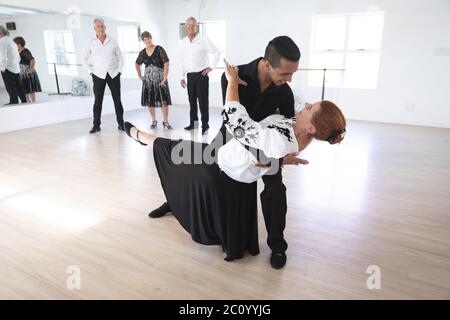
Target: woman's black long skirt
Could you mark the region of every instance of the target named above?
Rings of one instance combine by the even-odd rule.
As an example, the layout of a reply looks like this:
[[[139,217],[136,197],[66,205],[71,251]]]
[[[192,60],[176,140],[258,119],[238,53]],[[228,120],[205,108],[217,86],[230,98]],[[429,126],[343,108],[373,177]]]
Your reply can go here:
[[[189,232],[194,241],[206,245],[222,245],[226,253],[226,261],[242,258],[247,250],[252,255],[259,255],[256,193],[256,184],[248,184],[235,181],[222,172],[215,162],[210,164],[201,157],[196,163],[193,151],[189,160],[181,163],[176,155],[182,155],[187,149],[204,151],[209,145],[186,140],[173,140],[162,138],[157,138],[154,143],[153,152],[156,166],[164,192],[173,214],[185,230]]]

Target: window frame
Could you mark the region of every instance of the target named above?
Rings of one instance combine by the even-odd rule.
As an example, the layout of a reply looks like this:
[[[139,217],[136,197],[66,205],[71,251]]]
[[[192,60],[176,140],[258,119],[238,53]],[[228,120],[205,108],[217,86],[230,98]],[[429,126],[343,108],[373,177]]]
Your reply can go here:
[[[364,12],[341,14],[314,15],[312,18],[311,45],[311,50],[310,61],[314,59],[315,55],[322,54],[342,54],[343,56],[341,66],[336,66],[337,69],[348,69],[347,65],[348,55],[353,54],[378,54],[378,64],[377,68],[379,69],[379,63],[381,54],[382,40],[382,36],[378,49],[369,49],[365,48],[349,49],[349,45],[351,28],[351,18],[358,17],[376,15],[381,15],[383,19],[383,23],[380,31],[382,35],[384,30],[384,25],[385,11],[375,11],[373,12]],[[346,22],[345,27],[344,45],[342,49],[315,49],[316,35],[316,19],[325,17],[344,17]],[[340,73],[339,79],[338,83],[327,83],[327,87],[335,88],[356,89],[376,89],[378,82],[378,70],[377,72],[374,86],[370,86],[356,87],[346,84],[345,77],[345,71],[335,71]],[[309,74],[308,81],[308,86],[313,87],[322,87],[322,80],[319,81],[319,76],[313,78]],[[313,68],[318,68],[323,69],[325,66],[313,66]],[[326,67],[325,68],[330,69],[333,67]]]
[[[131,79],[138,79],[137,75],[135,71],[135,62],[136,58],[139,54],[143,47],[141,39],[140,40],[141,26],[139,25],[134,26],[132,25],[128,25],[124,26],[117,26],[117,38],[119,47],[122,52],[123,59],[123,63],[122,78]],[[123,29],[132,29],[132,28],[136,30],[137,44],[137,51],[133,50],[124,50],[128,48],[123,48],[123,44],[121,40],[121,34],[120,30]],[[129,60],[133,62],[129,64],[127,62],[127,56],[134,57]],[[130,68],[129,70],[126,68]]]
[[[76,55],[73,31],[69,29],[49,29],[43,31],[44,37],[44,42],[46,54],[48,71],[51,76],[55,73],[54,66],[56,64],[57,71],[59,75],[78,76],[78,69],[76,63]],[[60,51],[56,50],[55,42],[51,43],[52,44],[48,43],[50,33],[51,34],[56,34],[58,33],[65,34],[70,34],[71,39],[74,51],[70,51],[66,50],[66,43],[63,44],[64,50]],[[67,63],[72,65],[64,65],[57,61],[58,57],[61,53],[65,55]],[[73,62],[71,63],[68,55],[73,55]],[[62,37],[64,40],[64,35]],[[54,40],[54,35],[52,40]],[[51,48],[48,46],[51,45]]]

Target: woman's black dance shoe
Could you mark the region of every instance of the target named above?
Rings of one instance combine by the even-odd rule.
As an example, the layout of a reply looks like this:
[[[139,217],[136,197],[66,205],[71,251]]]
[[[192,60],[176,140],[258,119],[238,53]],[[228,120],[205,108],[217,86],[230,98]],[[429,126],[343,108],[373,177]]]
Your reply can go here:
[[[163,216],[167,213],[171,212],[171,209],[168,203],[166,201],[163,205],[158,208],[154,210],[148,214],[150,218],[159,218]]]
[[[132,137],[131,132],[131,128],[135,127],[134,125],[129,122],[124,122],[124,128],[127,135],[142,145],[146,146],[148,145],[144,143],[139,140],[139,130],[137,130],[136,137],[137,138]]]

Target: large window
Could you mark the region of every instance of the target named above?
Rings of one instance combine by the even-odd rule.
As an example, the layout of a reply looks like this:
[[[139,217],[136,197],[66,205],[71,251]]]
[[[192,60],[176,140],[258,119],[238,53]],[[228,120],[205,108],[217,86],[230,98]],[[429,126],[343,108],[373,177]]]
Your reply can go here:
[[[123,65],[122,76],[128,78],[138,78],[135,70],[135,62],[138,55],[142,47],[140,39],[140,26],[122,26],[117,28],[118,34],[118,42],[120,47],[123,54]]]
[[[46,51],[47,62],[49,63],[48,68],[49,73],[54,74],[54,64],[56,64],[58,74],[72,75],[76,75],[77,72],[74,43],[73,39],[73,35],[71,30],[44,30],[44,39],[45,43]]]
[[[377,85],[380,54],[384,21],[384,12],[372,12],[370,13],[365,13],[338,15],[321,15],[313,17],[312,26],[312,32],[311,59],[310,66],[316,68],[326,68],[345,69],[344,72],[336,71],[327,73],[327,87],[337,87],[367,89],[375,89]],[[319,72],[310,72],[308,80],[309,85],[314,86],[322,86],[322,74]]]
[[[215,69],[209,74],[210,82],[220,82],[221,74],[222,76],[224,66],[223,59],[225,58],[226,48],[226,25],[225,21],[219,20],[217,21],[205,21],[199,23],[199,33],[202,35],[206,35],[213,44],[219,49],[220,53],[220,58],[218,63],[215,67],[220,69]],[[179,33],[181,39],[186,36],[186,32],[185,28],[184,23],[181,23]],[[210,61],[212,61],[212,57],[210,57]]]

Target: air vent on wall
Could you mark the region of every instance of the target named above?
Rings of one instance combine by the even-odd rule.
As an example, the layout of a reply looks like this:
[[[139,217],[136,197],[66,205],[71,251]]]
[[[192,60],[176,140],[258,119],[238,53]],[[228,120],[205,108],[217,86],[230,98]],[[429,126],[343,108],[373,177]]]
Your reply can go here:
[[[16,27],[15,22],[7,22],[6,25],[7,30],[11,31],[16,30]]]

